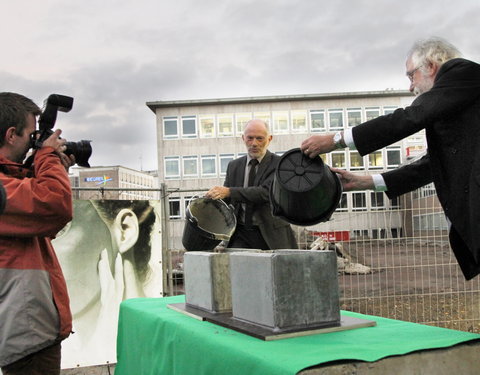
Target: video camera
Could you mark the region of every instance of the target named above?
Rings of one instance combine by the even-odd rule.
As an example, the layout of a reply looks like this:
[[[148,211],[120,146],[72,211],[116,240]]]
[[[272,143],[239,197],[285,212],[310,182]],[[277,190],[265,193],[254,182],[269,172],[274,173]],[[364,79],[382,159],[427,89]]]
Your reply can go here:
[[[38,136],[37,139],[32,140],[32,148],[37,149],[41,148],[44,141],[53,133],[52,129],[55,124],[58,111],[69,112],[72,108],[74,98],[57,94],[52,94],[44,101],[45,107],[38,120],[39,126]],[[78,165],[82,167],[90,167],[88,160],[92,153],[91,141],[87,140],[82,140],[78,142],[66,142],[66,149],[65,154],[69,155],[73,154]]]

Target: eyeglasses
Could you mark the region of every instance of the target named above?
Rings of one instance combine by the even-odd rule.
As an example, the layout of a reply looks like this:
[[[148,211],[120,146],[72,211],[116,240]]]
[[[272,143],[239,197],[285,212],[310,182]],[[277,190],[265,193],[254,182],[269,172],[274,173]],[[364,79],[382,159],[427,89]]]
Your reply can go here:
[[[413,77],[416,71],[420,69],[423,65],[421,65],[416,68],[410,71],[408,71],[406,72],[406,76],[410,79],[411,83],[413,81]]]

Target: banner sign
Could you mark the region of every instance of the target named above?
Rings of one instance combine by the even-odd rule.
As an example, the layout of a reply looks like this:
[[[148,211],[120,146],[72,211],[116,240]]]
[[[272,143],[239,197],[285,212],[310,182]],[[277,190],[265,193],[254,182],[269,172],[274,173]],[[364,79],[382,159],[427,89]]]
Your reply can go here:
[[[74,205],[74,218],[56,237],[52,242],[61,265],[67,283],[73,320],[73,334],[62,342],[62,368],[71,368],[105,364],[116,362],[116,341],[119,306],[122,300],[129,298],[162,296],[162,263],[160,213],[160,201],[143,200],[139,201],[121,200],[75,200]]]

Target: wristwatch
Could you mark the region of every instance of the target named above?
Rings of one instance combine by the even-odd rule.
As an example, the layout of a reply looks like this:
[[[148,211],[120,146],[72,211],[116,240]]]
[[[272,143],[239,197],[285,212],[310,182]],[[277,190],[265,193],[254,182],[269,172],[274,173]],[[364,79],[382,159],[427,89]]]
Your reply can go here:
[[[336,149],[340,149],[345,148],[345,145],[343,141],[343,137],[342,132],[339,131],[334,134],[333,140],[335,148]]]

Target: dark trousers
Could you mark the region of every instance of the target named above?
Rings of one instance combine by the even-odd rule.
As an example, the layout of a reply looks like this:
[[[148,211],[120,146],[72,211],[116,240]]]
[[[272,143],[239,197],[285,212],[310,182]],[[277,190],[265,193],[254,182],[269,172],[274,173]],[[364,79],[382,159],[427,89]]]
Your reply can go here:
[[[269,247],[265,241],[262,235],[258,226],[252,226],[248,227],[241,224],[237,224],[235,231],[230,240],[228,244],[228,248],[245,248],[254,249],[269,250]]]
[[[60,375],[61,351],[61,343],[56,343],[56,344],[29,355],[15,362],[1,368],[3,375]]]

